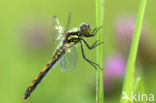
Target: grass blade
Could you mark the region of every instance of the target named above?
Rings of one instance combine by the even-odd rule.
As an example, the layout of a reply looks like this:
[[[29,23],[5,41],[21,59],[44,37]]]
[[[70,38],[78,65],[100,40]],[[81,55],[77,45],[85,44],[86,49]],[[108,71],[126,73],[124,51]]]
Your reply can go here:
[[[128,60],[126,72],[125,77],[123,88],[122,93],[124,93],[123,92],[127,94],[127,95],[131,100],[131,93],[133,90],[134,81],[135,69],[135,64],[137,53],[138,45],[140,37],[140,36],[142,25],[144,13],[145,12],[146,0],[141,0],[140,5],[139,12],[138,10],[138,15],[136,23],[136,25],[133,37],[131,46],[130,51],[129,57]],[[130,100],[126,99],[121,98],[121,103],[129,103],[129,101]],[[123,94],[121,96],[122,97],[125,95]]]
[[[96,72],[96,103],[104,103],[104,99],[103,88],[103,69],[102,71],[99,67]],[[97,27],[103,26],[103,21],[104,17],[103,19],[104,11],[104,0],[96,0],[96,19]],[[99,64],[101,68],[102,66],[103,68],[102,61],[102,45],[100,45],[97,47],[97,51],[96,55],[97,53],[97,59],[96,57],[97,61],[97,64]],[[101,28],[97,34],[97,40],[101,42],[102,42],[102,40],[103,30],[102,32]]]
[[[134,87],[135,93],[135,94],[139,94],[137,93],[141,94],[145,94],[143,81],[142,78],[138,77],[136,80],[135,85],[135,89]],[[143,102],[141,103],[146,103],[146,98],[144,97],[140,99],[142,99],[144,100],[140,100]],[[140,101],[136,101],[136,102],[133,103],[140,103]]]

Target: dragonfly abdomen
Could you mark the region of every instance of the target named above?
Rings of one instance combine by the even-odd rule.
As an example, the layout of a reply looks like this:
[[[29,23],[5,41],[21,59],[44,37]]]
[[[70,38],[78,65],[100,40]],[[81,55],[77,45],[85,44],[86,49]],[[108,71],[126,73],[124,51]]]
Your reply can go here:
[[[25,95],[24,94],[24,99],[27,99],[30,95],[32,92],[37,86],[41,81],[43,78],[49,71],[56,63],[60,58],[64,55],[65,51],[63,47],[64,46],[61,47],[58,49],[57,50],[51,59],[48,63],[42,70],[34,79],[27,89]]]

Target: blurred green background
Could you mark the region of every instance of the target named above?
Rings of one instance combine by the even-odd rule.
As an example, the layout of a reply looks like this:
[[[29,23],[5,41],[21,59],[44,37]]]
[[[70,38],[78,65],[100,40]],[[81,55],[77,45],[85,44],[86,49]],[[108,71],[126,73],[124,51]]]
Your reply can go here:
[[[26,89],[33,79],[42,69],[45,66],[55,50],[56,46],[52,41],[51,30],[51,24],[53,15],[57,15],[63,25],[66,25],[69,12],[72,12],[72,16],[71,27],[78,27],[82,22],[87,23],[94,27],[96,26],[95,0],[36,0],[1,0],[0,3],[0,103],[68,103],[95,103],[95,76],[96,72],[95,69],[83,60],[79,46],[77,47],[77,51],[79,59],[76,67],[73,71],[67,72],[63,72],[59,70],[59,65],[55,66],[53,70],[51,70],[45,78],[37,88],[32,94],[28,100],[23,100],[24,94]],[[139,5],[139,0],[105,0],[104,22],[104,26],[103,28],[104,32],[103,37],[104,44],[103,45],[103,60],[105,61],[109,55],[112,55],[116,53],[120,53],[121,55],[125,55],[120,49],[120,45],[117,44],[116,29],[116,19],[120,17],[120,15],[132,15],[135,19],[136,17]],[[147,6],[144,19],[145,23],[145,28],[148,24],[148,29],[146,33],[146,39],[148,39],[145,48],[143,43],[142,46],[145,51],[142,55],[146,55],[150,51],[150,56],[148,55],[143,58],[137,61],[138,67],[137,71],[138,75],[143,77],[144,82],[145,86],[145,91],[148,93],[156,94],[156,79],[155,81],[156,65],[155,53],[156,51],[155,43],[156,22],[155,18],[156,2],[155,0],[148,0]],[[114,80],[113,82],[114,87],[105,89],[112,89],[105,92],[105,103],[118,103],[121,94],[122,82],[122,77],[118,80]],[[94,61],[96,61],[95,49],[91,51],[85,47],[85,51],[88,58]],[[88,39],[89,44],[92,44],[96,39]],[[127,57],[125,56],[125,61]]]

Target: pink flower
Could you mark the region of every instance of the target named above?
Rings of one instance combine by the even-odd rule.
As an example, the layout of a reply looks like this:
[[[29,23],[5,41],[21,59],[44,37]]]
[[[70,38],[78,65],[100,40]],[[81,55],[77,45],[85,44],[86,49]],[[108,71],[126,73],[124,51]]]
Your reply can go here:
[[[119,48],[122,54],[124,54],[124,58],[127,60],[129,53],[130,48],[133,35],[134,29],[135,29],[136,21],[136,17],[135,17],[128,15],[122,15],[124,16],[119,16],[116,21],[115,28],[115,33],[117,38],[118,46],[121,48]],[[155,55],[156,49],[154,45],[153,47],[154,42],[150,42],[154,40],[154,38],[153,40],[150,34],[151,33],[147,24],[146,22],[146,26],[145,24],[144,26],[145,22],[142,27],[141,36],[139,43],[138,54],[139,57],[143,65],[150,63],[152,63],[156,62],[156,53]]]
[[[119,45],[120,49],[122,52],[123,53],[127,56],[129,52],[130,47],[133,35],[134,30],[135,28],[136,22],[136,18],[132,16],[126,15],[122,15],[124,16],[119,16],[116,21],[115,28],[115,32],[117,39],[117,41]],[[140,44],[138,45],[144,45],[147,41],[147,35],[149,32],[146,26],[145,28],[145,25],[143,25],[141,33]]]
[[[122,56],[119,54],[114,54],[113,56],[109,56],[104,62],[104,76],[108,78],[122,78],[124,75],[126,65],[124,60]]]
[[[117,54],[116,54],[109,56],[104,62],[104,85],[105,91],[109,91],[114,86],[113,83],[114,85],[114,80],[122,80],[123,76],[124,77],[126,66],[125,61],[122,56],[123,55]]]

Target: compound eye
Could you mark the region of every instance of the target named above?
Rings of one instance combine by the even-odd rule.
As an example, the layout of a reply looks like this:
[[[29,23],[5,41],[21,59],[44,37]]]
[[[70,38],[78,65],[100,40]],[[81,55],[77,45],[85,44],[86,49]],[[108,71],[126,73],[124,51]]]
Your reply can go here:
[[[84,30],[83,29],[85,25],[83,22],[80,26],[80,30]]]
[[[90,29],[90,26],[87,24],[88,29]]]
[[[88,24],[82,23],[80,26],[80,30],[83,31],[91,28],[90,27]]]

